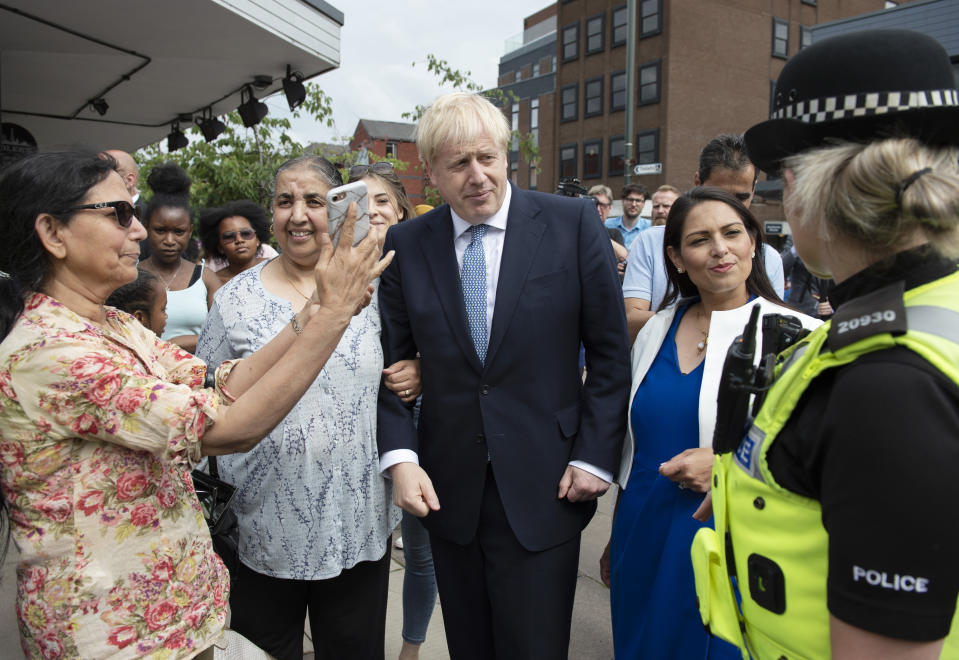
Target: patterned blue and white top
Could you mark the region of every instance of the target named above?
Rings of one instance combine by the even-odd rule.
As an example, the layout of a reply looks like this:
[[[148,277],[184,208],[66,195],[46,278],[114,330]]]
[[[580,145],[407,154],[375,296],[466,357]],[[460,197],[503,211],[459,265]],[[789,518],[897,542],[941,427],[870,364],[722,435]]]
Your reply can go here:
[[[377,297],[371,304],[352,320],[331,357],[307,392],[278,426],[249,453],[218,457],[220,477],[238,487],[233,505],[240,522],[239,558],[243,563],[257,572],[280,578],[308,580],[329,579],[360,562],[382,559],[388,538],[400,517],[400,510],[392,504],[392,491],[379,471],[376,435],[376,401],[383,365]],[[212,365],[247,356],[263,347],[288,324],[294,313],[291,303],[266,291],[260,278],[264,262],[236,276],[218,291],[198,342],[197,356]]]

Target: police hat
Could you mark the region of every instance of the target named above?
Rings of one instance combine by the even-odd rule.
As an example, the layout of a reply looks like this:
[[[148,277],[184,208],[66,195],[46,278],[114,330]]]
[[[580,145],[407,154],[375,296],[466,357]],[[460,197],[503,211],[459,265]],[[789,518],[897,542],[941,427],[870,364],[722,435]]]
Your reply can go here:
[[[770,173],[778,171],[782,159],[836,139],[860,142],[891,136],[913,137],[929,145],[959,145],[959,97],[951,63],[945,49],[933,37],[907,30],[868,30],[825,39],[802,50],[786,63],[777,82],[771,118],[750,128],[744,136],[750,158],[758,168]]]

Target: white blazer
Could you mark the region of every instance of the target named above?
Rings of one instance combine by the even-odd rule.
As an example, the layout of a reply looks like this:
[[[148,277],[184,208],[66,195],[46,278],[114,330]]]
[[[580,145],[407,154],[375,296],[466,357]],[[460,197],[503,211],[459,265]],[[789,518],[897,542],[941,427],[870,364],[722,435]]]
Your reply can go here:
[[[722,370],[729,347],[737,336],[742,333],[754,305],[759,304],[763,315],[776,313],[795,316],[805,328],[812,330],[822,324],[820,320],[761,298],[757,298],[736,309],[712,312],[710,320],[698,410],[700,447],[711,447],[717,415],[717,400]],[[632,423],[632,403],[638,388],[660,350],[675,316],[678,304],[655,314],[643,327],[632,346],[632,381],[629,399],[627,433],[622,452],[621,461],[616,481],[622,489],[626,487],[632,464],[635,446]],[[757,332],[757,346],[761,346],[762,338],[761,323]],[[757,349],[755,359],[757,366],[762,357]]]

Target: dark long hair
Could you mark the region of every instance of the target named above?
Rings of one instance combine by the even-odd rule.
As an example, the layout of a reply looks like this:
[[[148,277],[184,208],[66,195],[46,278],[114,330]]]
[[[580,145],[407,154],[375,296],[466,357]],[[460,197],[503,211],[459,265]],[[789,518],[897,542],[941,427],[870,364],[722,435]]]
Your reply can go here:
[[[26,297],[40,289],[49,269],[48,255],[35,230],[35,224],[39,215],[47,213],[64,222],[68,222],[71,216],[68,209],[81,204],[90,189],[105,179],[116,166],[115,160],[108,155],[86,150],[40,152],[30,155],[8,166],[0,175],[0,219],[3,235],[0,247],[0,341],[6,338],[23,309]]]
[[[770,283],[764,264],[763,253],[765,238],[761,224],[746,206],[732,194],[720,188],[702,186],[693,188],[675,200],[671,208],[665,225],[663,245],[664,261],[669,282],[666,295],[659,307],[660,311],[673,303],[679,297],[692,297],[700,294],[687,272],[679,273],[669,257],[668,248],[672,247],[676,252],[680,252],[684,225],[689,213],[694,208],[705,201],[716,201],[724,203],[735,211],[742,221],[755,243],[751,272],[746,280],[746,287],[749,294],[761,297],[771,301],[784,304]]]
[[[246,218],[249,222],[261,244],[267,244],[270,238],[270,221],[266,210],[258,204],[249,200],[237,200],[228,202],[223,207],[216,207],[203,210],[199,216],[199,238],[204,249],[209,256],[226,259],[221,245],[219,227],[221,221],[227,218],[237,216]]]

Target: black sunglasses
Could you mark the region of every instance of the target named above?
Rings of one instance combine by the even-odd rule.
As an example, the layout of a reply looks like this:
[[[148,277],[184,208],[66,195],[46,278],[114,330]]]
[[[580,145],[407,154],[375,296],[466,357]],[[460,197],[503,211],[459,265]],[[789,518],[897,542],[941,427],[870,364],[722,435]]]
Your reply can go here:
[[[393,164],[385,160],[367,165],[355,165],[351,167],[348,174],[350,179],[356,179],[364,177],[367,173],[371,172],[375,174],[384,175],[392,174],[394,170]]]
[[[114,212],[119,226],[123,228],[127,228],[131,225],[134,215],[139,220],[139,210],[130,203],[125,201],[114,201],[110,202],[103,202],[78,206],[68,209],[66,213],[70,213],[81,210],[94,210],[107,208],[111,208]]]
[[[255,230],[247,228],[237,231],[228,231],[221,234],[220,238],[222,242],[227,243],[235,241],[238,234],[242,240],[252,240],[256,235]]]

